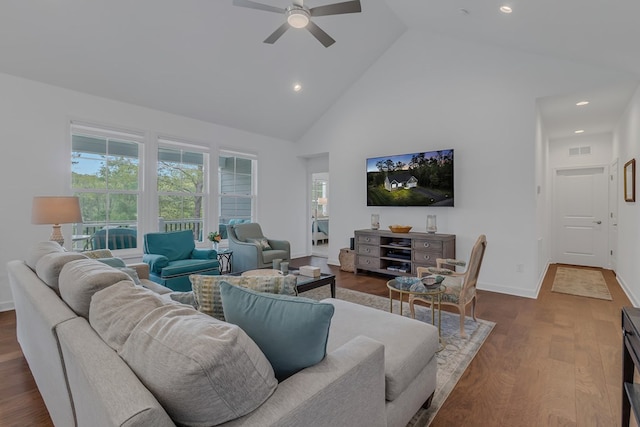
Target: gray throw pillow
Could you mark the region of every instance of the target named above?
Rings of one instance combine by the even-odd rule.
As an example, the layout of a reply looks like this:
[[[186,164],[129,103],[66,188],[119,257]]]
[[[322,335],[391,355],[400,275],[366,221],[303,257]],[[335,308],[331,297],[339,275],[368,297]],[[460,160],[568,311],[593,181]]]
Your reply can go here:
[[[277,385],[271,366],[256,344],[237,326],[222,322],[201,313],[188,306],[179,304],[168,304],[153,310],[144,317],[132,331],[119,354],[161,404],[177,425],[192,426],[213,426],[238,418],[256,409],[273,393]]]

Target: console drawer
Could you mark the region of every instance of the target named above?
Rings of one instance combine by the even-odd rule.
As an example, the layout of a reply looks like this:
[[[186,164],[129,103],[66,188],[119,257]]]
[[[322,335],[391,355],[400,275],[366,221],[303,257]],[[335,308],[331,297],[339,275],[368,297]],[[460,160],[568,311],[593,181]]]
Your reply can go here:
[[[375,257],[379,257],[380,255],[380,250],[379,246],[368,245],[364,245],[360,244],[357,248],[357,254],[362,255]]]
[[[429,251],[435,251],[441,253],[443,249],[443,242],[438,240],[414,239],[412,242],[412,247],[414,250]]]
[[[359,268],[366,269],[364,270],[379,269],[380,267],[380,258],[371,257],[367,256],[357,255],[356,260],[356,267]]]
[[[364,234],[366,235],[359,235],[357,236],[357,240],[358,244],[362,244],[379,245],[380,243],[380,237],[378,236],[368,235]]]

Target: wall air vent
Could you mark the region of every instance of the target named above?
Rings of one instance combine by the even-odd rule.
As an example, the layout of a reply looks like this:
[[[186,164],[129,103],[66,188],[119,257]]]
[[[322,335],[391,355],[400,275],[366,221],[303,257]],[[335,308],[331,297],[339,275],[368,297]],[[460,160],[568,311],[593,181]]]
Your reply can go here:
[[[569,148],[569,155],[570,157],[584,155],[590,155],[591,153],[591,147],[589,146],[586,146],[582,147],[577,147]]]

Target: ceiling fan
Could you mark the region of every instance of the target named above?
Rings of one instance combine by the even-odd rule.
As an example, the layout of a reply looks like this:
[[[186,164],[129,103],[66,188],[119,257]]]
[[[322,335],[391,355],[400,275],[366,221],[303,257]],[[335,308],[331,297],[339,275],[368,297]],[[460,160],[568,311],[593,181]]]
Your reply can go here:
[[[281,8],[263,4],[248,0],[233,0],[233,4],[237,6],[284,14],[286,21],[268,37],[264,41],[264,43],[273,44],[290,28],[305,28],[321,43],[326,47],[331,46],[336,41],[313,22],[311,21],[311,17],[355,13],[361,12],[361,5],[359,0],[355,0],[310,8],[305,7],[302,0],[294,0],[293,4],[286,8]]]

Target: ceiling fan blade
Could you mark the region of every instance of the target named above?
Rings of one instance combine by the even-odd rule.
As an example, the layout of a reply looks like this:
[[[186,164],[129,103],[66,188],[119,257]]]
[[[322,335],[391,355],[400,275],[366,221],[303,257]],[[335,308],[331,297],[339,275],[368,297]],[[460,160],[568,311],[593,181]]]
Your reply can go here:
[[[233,5],[243,7],[272,12],[285,14],[285,9],[280,8],[251,1],[252,0],[233,0]]]
[[[319,41],[323,44],[325,48],[331,46],[336,41],[331,37],[324,31],[314,23],[310,20],[306,27],[311,34]]]
[[[312,17],[321,16],[361,12],[361,5],[359,0],[346,1],[348,2],[329,4],[331,5],[320,6],[309,9],[309,12]]]
[[[283,24],[271,34],[268,38],[264,40],[264,43],[273,44],[290,28],[290,25],[286,22]]]

